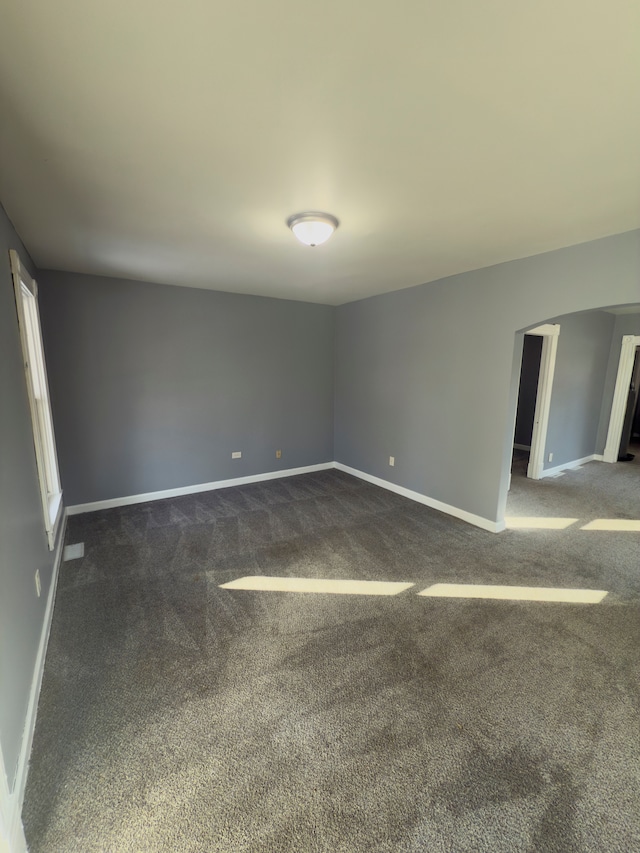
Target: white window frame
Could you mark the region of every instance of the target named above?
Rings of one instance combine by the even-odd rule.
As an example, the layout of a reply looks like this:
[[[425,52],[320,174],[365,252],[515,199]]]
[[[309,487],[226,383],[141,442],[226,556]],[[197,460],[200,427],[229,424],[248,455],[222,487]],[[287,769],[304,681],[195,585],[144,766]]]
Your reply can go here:
[[[62,492],[59,475],[56,448],[38,306],[38,286],[21,263],[16,250],[10,250],[10,259],[26,380],[33,431],[34,445],[45,528],[49,550],[53,550],[62,516]]]

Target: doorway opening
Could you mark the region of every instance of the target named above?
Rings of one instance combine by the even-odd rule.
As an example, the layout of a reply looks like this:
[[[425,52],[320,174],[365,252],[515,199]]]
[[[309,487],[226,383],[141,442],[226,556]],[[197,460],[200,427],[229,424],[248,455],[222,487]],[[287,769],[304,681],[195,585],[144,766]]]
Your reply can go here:
[[[556,324],[545,324],[526,331],[524,338],[513,448],[512,467],[526,465],[526,477],[533,479],[540,479],[543,473],[547,432],[560,325]]]
[[[629,388],[626,408],[623,423],[621,439],[618,455],[618,461],[632,461],[636,455],[630,450],[635,446],[634,437],[640,434],[640,408],[638,404],[639,399],[640,367],[640,347],[636,347]]]
[[[543,340],[541,336],[525,334],[524,338],[519,383],[512,457],[512,471],[525,476],[530,457],[538,383],[539,379]]]
[[[638,430],[638,402],[640,379],[640,358],[637,353],[640,346],[640,336],[625,335],[622,340],[621,350],[605,450],[603,456],[604,461],[611,463],[621,460],[625,461],[629,451],[629,444],[633,437],[634,429]]]

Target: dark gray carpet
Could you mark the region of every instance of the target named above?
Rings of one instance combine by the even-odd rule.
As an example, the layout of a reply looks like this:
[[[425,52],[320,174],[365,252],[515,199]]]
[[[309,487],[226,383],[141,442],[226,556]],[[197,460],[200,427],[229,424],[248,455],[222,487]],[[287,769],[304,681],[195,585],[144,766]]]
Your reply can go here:
[[[492,535],[333,470],[325,472],[70,518],[66,542],[85,542],[86,556],[62,565],[23,815],[31,853],[179,851],[271,852],[345,851],[517,853],[518,851],[640,851],[640,534],[579,531],[508,531]],[[591,464],[562,478],[534,483],[514,475],[509,512],[544,514],[639,518],[640,467]],[[592,606],[420,598],[414,593],[437,581],[595,587],[611,591],[602,604]],[[416,589],[388,598],[220,590],[219,583],[250,574],[413,581]]]

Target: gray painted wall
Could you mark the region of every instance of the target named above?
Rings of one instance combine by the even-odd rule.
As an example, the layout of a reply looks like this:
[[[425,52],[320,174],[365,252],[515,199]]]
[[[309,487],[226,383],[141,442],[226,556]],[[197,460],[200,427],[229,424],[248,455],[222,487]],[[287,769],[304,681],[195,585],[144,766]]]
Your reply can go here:
[[[54,558],[47,545],[39,491],[32,431],[8,252],[12,248],[17,250],[30,273],[34,272],[33,264],[1,206],[0,208],[0,544],[0,742],[9,784],[13,788],[40,638],[44,622],[46,603],[51,583]],[[41,598],[36,597],[35,571],[40,570],[42,589]]]
[[[514,442],[526,446],[531,445],[539,376],[543,338],[538,335],[525,335],[523,346],[518,396]]]
[[[638,301],[640,294],[640,230],[455,276],[447,279],[341,306],[337,311],[336,346],[335,456],[338,461],[493,521],[504,515],[513,438],[522,338],[514,333],[531,328],[554,316]],[[388,467],[388,455],[396,456],[396,468]]]
[[[335,309],[329,306],[57,272],[39,273],[44,333],[63,487],[67,506],[331,461],[333,457],[333,338]],[[231,452],[241,450],[242,460],[231,460]],[[282,449],[282,459],[275,459],[275,449]]]
[[[602,406],[598,432],[598,446],[604,451],[608,430],[611,410],[621,352],[622,338],[626,335],[640,336],[640,305],[637,313],[620,315],[615,317],[615,323],[612,335],[611,344],[605,378],[602,402]],[[640,299],[640,292],[636,298]]]
[[[604,387],[615,319],[613,314],[602,312],[590,312],[582,314],[560,317],[553,321],[560,324],[555,372],[551,399],[545,456],[544,468],[551,468],[597,453],[602,453],[604,448],[598,445],[598,433],[603,400]],[[548,453],[553,452],[553,461],[548,461]]]

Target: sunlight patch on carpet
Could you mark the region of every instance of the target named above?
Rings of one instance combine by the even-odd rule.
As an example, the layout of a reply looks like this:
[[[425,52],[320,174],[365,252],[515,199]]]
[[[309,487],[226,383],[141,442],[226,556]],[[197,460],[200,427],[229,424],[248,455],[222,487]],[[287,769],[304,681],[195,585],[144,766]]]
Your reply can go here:
[[[462,584],[437,583],[418,593],[419,596],[436,597],[490,599],[524,601],[534,601],[591,604],[601,602],[608,592],[600,590],[511,586]]]
[[[581,530],[586,530],[632,532],[640,532],[640,520],[628,519],[595,519],[582,527]]]
[[[507,529],[551,529],[562,530],[567,528],[577,522],[578,518],[546,517],[505,517],[505,525]]]
[[[344,580],[264,576],[246,576],[219,586],[225,589],[306,593],[327,593],[332,594],[390,596],[396,595],[412,587],[413,583],[353,580]]]

